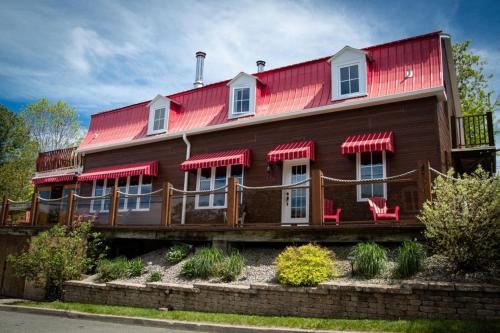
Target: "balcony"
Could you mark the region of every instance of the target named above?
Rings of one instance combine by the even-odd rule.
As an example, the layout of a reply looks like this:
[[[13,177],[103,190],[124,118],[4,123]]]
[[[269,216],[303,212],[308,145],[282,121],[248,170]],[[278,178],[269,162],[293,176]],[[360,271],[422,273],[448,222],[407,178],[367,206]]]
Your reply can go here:
[[[70,147],[41,153],[40,152],[36,161],[36,173],[43,173],[61,169],[72,169],[77,168],[81,166],[81,159],[80,155],[76,153],[76,147]]]

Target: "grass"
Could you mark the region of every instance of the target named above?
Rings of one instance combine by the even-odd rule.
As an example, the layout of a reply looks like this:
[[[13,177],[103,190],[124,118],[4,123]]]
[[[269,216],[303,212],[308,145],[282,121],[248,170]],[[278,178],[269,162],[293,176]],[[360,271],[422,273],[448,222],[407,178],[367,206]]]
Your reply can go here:
[[[314,329],[333,330],[351,330],[364,331],[422,333],[485,333],[500,331],[500,321],[461,321],[455,320],[451,321],[437,320],[357,320],[335,319],[323,319],[292,317],[265,316],[194,312],[190,311],[161,311],[154,309],[131,307],[74,303],[56,302],[20,302],[15,305],[75,311],[98,314],[103,314],[173,320],[256,326]]]

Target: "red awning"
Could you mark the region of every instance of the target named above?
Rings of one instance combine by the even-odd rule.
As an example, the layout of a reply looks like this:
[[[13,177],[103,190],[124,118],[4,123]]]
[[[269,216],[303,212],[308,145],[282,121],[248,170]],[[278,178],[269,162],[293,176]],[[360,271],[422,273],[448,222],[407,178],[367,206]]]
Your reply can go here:
[[[76,175],[61,175],[57,176],[41,177],[33,178],[32,180],[32,184],[37,185],[47,183],[67,182],[70,182],[74,180],[75,176]]]
[[[394,152],[393,132],[383,132],[379,133],[375,133],[356,135],[347,137],[345,141],[341,144],[341,154],[351,154],[361,152],[383,151],[387,151]]]
[[[267,157],[267,161],[271,163],[280,161],[285,160],[291,160],[296,159],[307,158],[311,160],[315,159],[314,141],[304,141],[302,142],[297,142],[278,145],[268,152]]]
[[[158,161],[149,161],[147,162],[143,162],[124,165],[119,165],[97,168],[91,169],[84,173],[78,176],[78,181],[88,181],[92,180],[125,177],[139,175],[144,175],[157,176],[158,172]]]
[[[250,167],[250,149],[239,149],[237,150],[233,150],[221,152],[213,153],[207,153],[193,156],[187,160],[180,164],[180,169],[184,171],[195,169],[213,167],[232,165],[240,164],[246,167]]]

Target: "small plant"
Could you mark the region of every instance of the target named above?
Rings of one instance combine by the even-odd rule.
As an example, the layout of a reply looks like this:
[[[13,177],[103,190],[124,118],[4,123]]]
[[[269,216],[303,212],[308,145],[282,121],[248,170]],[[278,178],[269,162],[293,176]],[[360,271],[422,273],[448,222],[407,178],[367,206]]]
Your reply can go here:
[[[353,262],[354,266],[356,272],[363,276],[367,278],[371,278],[376,276],[382,272],[386,265],[387,261],[387,255],[385,250],[377,244],[371,242],[369,243],[360,243],[356,245],[354,249],[352,254],[354,258]]]
[[[333,259],[333,253],[327,249],[311,244],[298,247],[288,247],[276,258],[277,274],[278,283],[293,286],[314,286],[336,275],[336,271]]]
[[[139,276],[143,273],[144,269],[144,265],[143,261],[139,258],[135,258],[127,263],[127,275],[130,277],[135,277]]]
[[[187,260],[184,264],[181,269],[181,274],[188,278],[199,278],[206,279],[216,274],[216,269],[217,267],[223,259],[223,255],[220,249],[213,247],[204,247],[199,250],[193,257]]]
[[[235,281],[243,270],[244,266],[244,259],[238,251],[233,251],[230,256],[226,257],[219,265],[217,269],[217,274],[224,282],[228,282]]]
[[[174,264],[179,262],[185,258],[188,255],[191,250],[191,246],[187,244],[176,244],[169,248],[165,254],[165,260],[170,263]]]
[[[158,282],[162,280],[163,278],[163,273],[161,272],[155,271],[157,272],[152,272],[147,279],[147,282]]]
[[[396,273],[397,276],[403,278],[411,276],[417,273],[422,267],[423,261],[425,257],[425,252],[421,244],[415,242],[405,241],[402,246],[398,250]]]
[[[124,257],[118,257],[112,260],[106,259],[100,260],[97,265],[97,271],[100,275],[100,279],[105,282],[121,278],[128,276],[129,272],[129,264],[128,260]]]

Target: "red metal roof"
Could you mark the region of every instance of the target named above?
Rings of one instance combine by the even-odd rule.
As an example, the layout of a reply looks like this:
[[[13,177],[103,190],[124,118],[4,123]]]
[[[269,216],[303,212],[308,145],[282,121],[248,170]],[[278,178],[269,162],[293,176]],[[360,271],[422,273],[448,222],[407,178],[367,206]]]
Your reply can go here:
[[[234,150],[212,153],[207,153],[193,156],[187,160],[180,164],[180,169],[184,171],[203,168],[223,166],[231,165],[240,164],[246,167],[250,166],[250,149],[238,149]]]
[[[367,96],[356,99],[367,99],[417,91],[423,89],[443,86],[439,32],[429,34],[366,48],[370,61],[367,62]],[[345,101],[331,101],[331,78],[330,65],[327,61],[330,57],[319,59],[253,74],[263,83],[257,94],[255,117],[266,116],[324,106],[344,103]],[[240,119],[228,119],[228,100],[229,88],[226,80],[195,89],[166,96],[180,104],[171,107],[169,115],[168,133],[176,133],[236,121]],[[85,149],[143,138],[147,136],[148,106],[148,101],[92,115],[89,131],[78,148]],[[413,69],[413,77],[405,78],[406,69]]]
[[[42,177],[33,178],[32,180],[32,184],[36,185],[48,183],[66,182],[70,182],[74,180],[75,179],[75,175],[62,175],[58,176]]]
[[[341,148],[341,154],[351,154],[361,152],[383,151],[387,151],[394,152],[393,132],[380,132],[382,133],[363,134],[350,136],[342,143]]]
[[[296,159],[307,158],[311,160],[315,159],[314,141],[305,141],[301,142],[297,142],[278,145],[268,152],[267,157],[267,161],[271,163],[286,160],[291,160]]]
[[[158,161],[149,161],[147,162],[143,162],[124,165],[119,165],[97,168],[91,169],[84,173],[78,176],[78,181],[88,181],[100,179],[115,178],[132,176],[137,175],[146,175],[157,176],[158,172]]]

